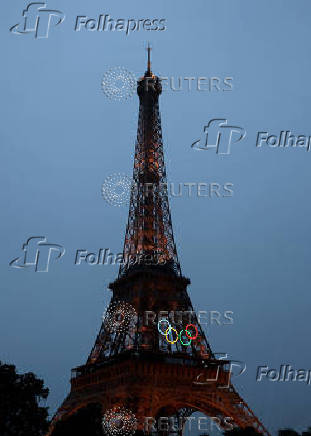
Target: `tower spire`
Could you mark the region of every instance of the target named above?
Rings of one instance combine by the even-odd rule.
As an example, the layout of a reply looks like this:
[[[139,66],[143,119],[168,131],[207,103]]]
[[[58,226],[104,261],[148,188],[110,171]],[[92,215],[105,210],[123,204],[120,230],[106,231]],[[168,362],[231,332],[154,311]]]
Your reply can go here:
[[[137,92],[140,100],[138,125],[133,174],[133,188],[131,194],[128,222],[126,232],[123,255],[123,262],[120,266],[119,276],[122,276],[130,270],[152,268],[169,270],[180,276],[181,271],[174,239],[168,197],[166,173],[163,148],[161,122],[159,108],[159,96],[162,91],[161,82],[158,76],[152,74],[150,56],[151,48],[148,43],[148,61],[146,74],[138,81]]]
[[[151,48],[149,43],[148,41],[147,51],[148,55],[147,66],[147,70],[145,74],[146,77],[150,77],[152,76],[151,67]]]

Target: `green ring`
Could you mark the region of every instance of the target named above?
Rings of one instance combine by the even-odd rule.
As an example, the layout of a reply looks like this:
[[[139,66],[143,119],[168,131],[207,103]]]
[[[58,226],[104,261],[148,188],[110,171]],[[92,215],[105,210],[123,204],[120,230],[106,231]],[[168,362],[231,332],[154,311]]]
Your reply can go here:
[[[181,338],[182,338],[182,332],[185,330],[181,330],[179,336],[180,342],[183,344],[181,345],[188,346],[191,344],[192,339],[189,340],[189,343],[185,343],[187,344],[183,343],[183,342]]]

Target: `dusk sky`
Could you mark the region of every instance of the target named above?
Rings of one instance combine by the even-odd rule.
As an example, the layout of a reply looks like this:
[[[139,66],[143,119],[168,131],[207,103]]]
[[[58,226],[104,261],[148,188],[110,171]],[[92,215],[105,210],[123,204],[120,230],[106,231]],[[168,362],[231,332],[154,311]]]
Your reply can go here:
[[[167,176],[176,189],[182,184],[182,195],[169,197],[176,244],[183,274],[192,280],[188,292],[196,311],[220,312],[220,326],[215,323],[204,328],[214,352],[227,353],[230,359],[246,362],[246,372],[232,380],[238,392],[273,435],[281,428],[290,427],[303,432],[311,423],[311,386],[304,381],[255,381],[258,365],[278,370],[282,364],[296,369],[311,370],[310,333],[310,202],[311,188],[309,183],[311,152],[307,147],[256,146],[258,131],[279,137],[282,132],[310,137],[311,57],[310,23],[311,3],[307,0],[255,0],[198,0],[194,3],[166,1],[74,1],[48,0],[47,8],[63,12],[65,20],[56,27],[53,21],[47,38],[35,38],[34,32],[17,34],[8,30],[24,20],[22,14],[28,4],[23,0],[4,0],[0,21],[2,51],[1,74],[1,128],[2,158],[1,185],[2,227],[0,318],[0,360],[15,364],[19,371],[32,371],[44,379],[51,392],[46,403],[52,416],[69,391],[70,369],[85,363],[100,327],[102,314],[112,295],[107,286],[118,275],[118,266],[74,264],[77,250],[87,250],[90,254],[106,248],[115,253],[122,252],[129,205],[113,206],[102,197],[101,188],[106,178],[120,173],[131,177],[138,118],[138,98],[136,94],[126,100],[117,101],[107,97],[100,87],[104,73],[119,65],[138,78],[146,72],[146,42],[152,44],[152,71],[159,76],[171,78],[176,87],[181,77],[182,90],[167,89],[159,96]],[[48,243],[61,245],[66,251],[61,259],[52,258],[48,272],[35,272],[32,267],[18,269],[8,265],[12,260],[23,255],[22,246],[33,236],[45,236]],[[220,155],[215,149],[197,150],[190,146],[197,140],[204,144],[204,127],[213,119],[222,119],[246,132],[245,138],[231,144],[230,154]],[[75,31],[77,15],[98,20],[101,13],[115,20],[163,19],[163,30],[110,31],[88,30],[83,26]],[[233,195],[197,196],[198,183],[220,185],[221,195],[225,184],[230,184]],[[218,78],[219,88],[208,89],[212,77]],[[233,324],[226,324],[225,311],[232,311]],[[185,183],[193,183],[194,189],[189,196]],[[200,91],[197,86],[199,77],[206,78]],[[223,85],[227,77],[232,87]]]

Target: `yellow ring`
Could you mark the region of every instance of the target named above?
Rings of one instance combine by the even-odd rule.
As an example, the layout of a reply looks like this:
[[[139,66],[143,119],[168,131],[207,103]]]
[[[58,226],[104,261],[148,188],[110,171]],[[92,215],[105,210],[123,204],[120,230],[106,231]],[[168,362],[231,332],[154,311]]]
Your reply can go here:
[[[170,342],[168,343],[173,344],[177,342],[178,338],[178,334],[177,330],[171,327],[168,327],[166,331],[165,330],[165,335],[167,342]],[[173,341],[168,340],[167,335],[169,334],[167,333],[169,329],[170,331],[174,330],[176,333],[176,339],[177,340]]]

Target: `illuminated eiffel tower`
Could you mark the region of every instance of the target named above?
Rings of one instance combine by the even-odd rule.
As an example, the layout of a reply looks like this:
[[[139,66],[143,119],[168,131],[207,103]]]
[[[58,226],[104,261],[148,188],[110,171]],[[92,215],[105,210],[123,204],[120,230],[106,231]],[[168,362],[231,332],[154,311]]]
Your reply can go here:
[[[226,420],[241,428],[252,427],[261,434],[269,434],[248,406],[237,393],[230,380],[230,361],[215,358],[195,315],[187,290],[190,280],[182,275],[175,245],[168,199],[159,107],[159,96],[161,92],[161,80],[151,72],[150,51],[148,47],[148,66],[144,76],[138,80],[137,92],[140,100],[138,128],[134,162],[133,183],[124,246],[124,261],[121,265],[118,278],[108,286],[112,292],[111,302],[92,350],[85,365],[75,368],[72,374],[70,393],[54,417],[49,434],[53,432],[56,423],[66,419],[88,404],[97,403],[101,405],[103,416],[110,411],[125,409],[136,416],[136,434],[149,433],[145,426],[145,417],[186,417],[197,411],[218,419],[220,427],[226,429]],[[167,429],[156,434],[182,434],[182,429],[175,430]]]

